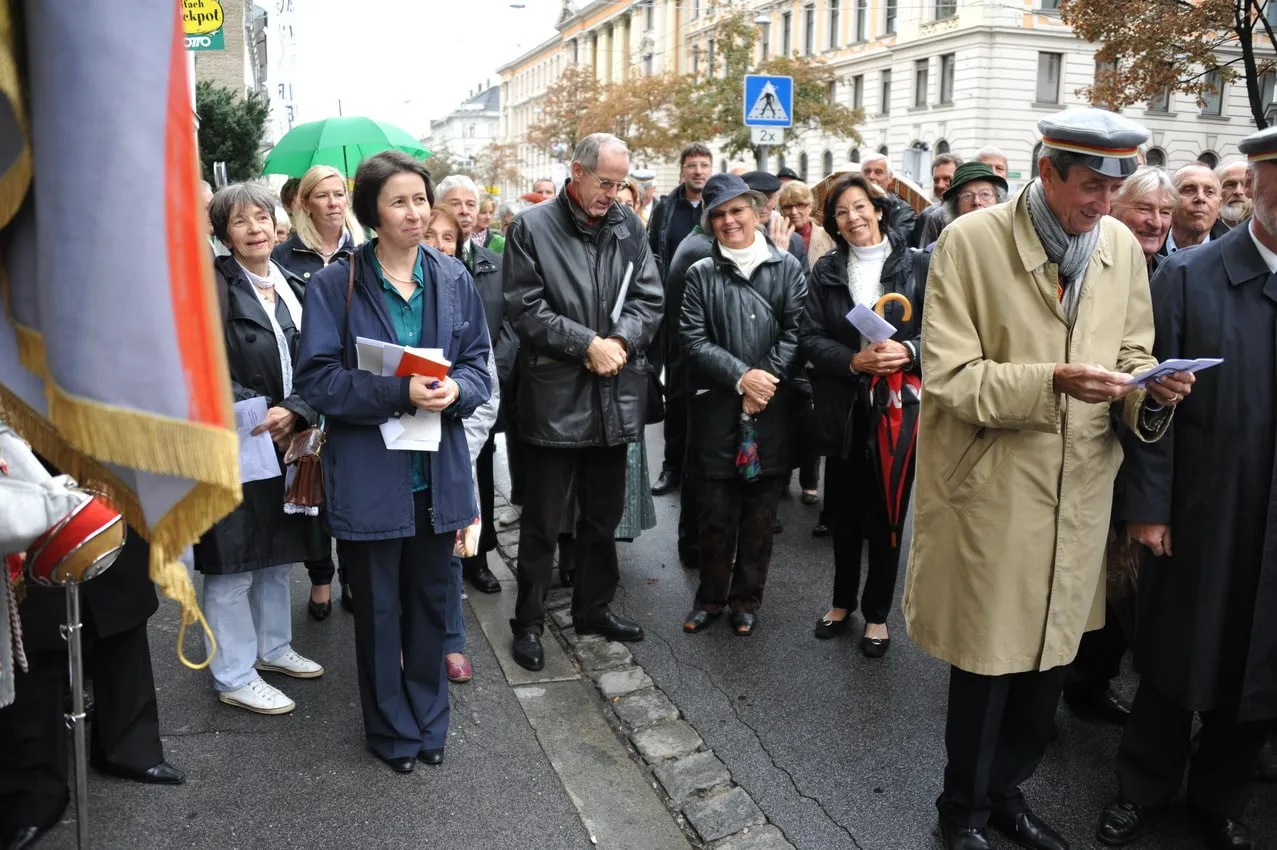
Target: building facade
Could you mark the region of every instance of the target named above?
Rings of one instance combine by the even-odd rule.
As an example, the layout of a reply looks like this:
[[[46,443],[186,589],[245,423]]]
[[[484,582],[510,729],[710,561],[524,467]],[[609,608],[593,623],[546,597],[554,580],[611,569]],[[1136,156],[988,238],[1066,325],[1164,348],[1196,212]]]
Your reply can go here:
[[[421,141],[431,151],[447,150],[455,159],[460,167],[474,169],[475,157],[488,145],[498,140],[501,122],[500,87],[486,83],[479,87],[451,113],[440,119],[431,122],[429,135]]]

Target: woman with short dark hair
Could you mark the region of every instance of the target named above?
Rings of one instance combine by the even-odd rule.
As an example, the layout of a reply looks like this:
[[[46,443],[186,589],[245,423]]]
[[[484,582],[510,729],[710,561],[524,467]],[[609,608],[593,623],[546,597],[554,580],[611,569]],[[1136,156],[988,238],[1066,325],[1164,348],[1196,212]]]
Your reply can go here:
[[[285,479],[282,475],[242,484],[243,502],[217,524],[194,547],[194,567],[203,574],[202,606],[217,648],[209,664],[219,701],[259,713],[280,714],[294,710],[294,702],[259,676],[261,670],[302,678],[320,677],[324,668],[292,650],[291,642],[290,572],[294,564],[321,556],[326,546],[317,516],[284,513]],[[280,456],[294,434],[316,423],[317,415],[294,388],[294,367],[303,319],[300,282],[270,259],[275,229],[275,199],[268,189],[258,184],[238,183],[219,189],[208,206],[213,233],[231,252],[215,260],[215,285],[224,320],[226,352],[235,402],[265,397],[266,417],[253,433],[269,433]]]
[[[846,630],[859,600],[866,624],[860,647],[867,657],[882,657],[890,645],[886,624],[898,573],[899,542],[889,525],[878,462],[870,457],[871,401],[869,390],[873,376],[887,376],[903,371],[920,374],[921,326],[926,269],[917,252],[909,250],[905,236],[890,230],[890,204],[881,189],[858,173],[841,179],[825,197],[823,226],[837,247],[817,260],[812,270],[800,336],[804,356],[813,364],[813,450],[826,456],[825,512],[833,537],[835,569],[833,604],[814,629],[817,638],[830,638]],[[846,318],[856,305],[874,308],[884,296],[894,293],[909,300],[909,318],[895,301],[883,306],[884,317],[898,329],[892,338],[871,345]],[[910,455],[902,484],[901,511],[908,505],[914,462]],[[868,540],[869,567],[863,595],[860,590],[861,547]]]
[[[465,266],[422,243],[434,198],[426,166],[405,153],[390,151],[366,159],[357,171],[352,205],[360,223],[376,232],[376,238],[312,277],[306,292],[307,323],[296,381],[304,398],[328,418],[328,435],[322,458],[329,523],[354,592],[356,657],[365,732],[369,750],[398,773],[410,773],[417,758],[428,764],[442,764],[449,717],[444,645],[455,532],[469,526],[478,514],[471,463],[462,421],[489,398],[488,335],[482,304]],[[450,365],[446,377],[382,375],[376,366],[360,370],[355,341],[359,337],[410,347],[440,349]],[[419,414],[439,420],[439,440],[403,450],[387,448],[392,419]]]

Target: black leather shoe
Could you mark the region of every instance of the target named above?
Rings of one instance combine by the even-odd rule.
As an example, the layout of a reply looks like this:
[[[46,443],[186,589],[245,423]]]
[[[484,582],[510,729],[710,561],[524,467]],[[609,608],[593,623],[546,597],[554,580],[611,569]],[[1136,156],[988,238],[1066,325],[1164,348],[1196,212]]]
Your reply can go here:
[[[844,632],[848,627],[852,616],[849,614],[840,620],[833,620],[821,619],[818,623],[814,630],[815,637],[819,639],[830,639]]]
[[[597,622],[586,624],[573,624],[577,635],[584,635],[597,634],[618,642],[635,642],[643,640],[644,636],[643,630],[637,623],[618,616],[610,611],[605,611],[604,615]]]
[[[544,652],[540,635],[529,632],[519,636],[514,640],[512,654],[515,661],[522,667],[530,671],[541,671],[544,667]]]
[[[1068,850],[1069,844],[1047,824],[1028,810],[1012,815],[1000,815],[994,812],[990,817],[989,825],[1019,846],[1033,850]]]
[[[1270,736],[1260,751],[1257,763],[1256,772],[1257,778],[1263,781],[1277,782],[1277,737]]]
[[[438,748],[436,749],[422,749],[417,757],[425,764],[433,766],[437,766],[442,764],[444,759],[444,748]]]
[[[784,527],[782,521],[776,520],[773,525],[773,534],[779,534],[783,533]]]
[[[348,613],[354,614],[353,598],[349,585],[344,582],[340,582],[341,592],[341,607]]]
[[[1071,693],[1066,689],[1064,695],[1065,703],[1078,715],[1088,719],[1120,726],[1125,724],[1130,714],[1130,703],[1122,699],[1109,688],[1098,691],[1094,690],[1083,693]]]
[[[937,826],[933,831],[933,835],[939,838],[945,850],[991,850],[991,846],[988,841],[986,832],[983,828],[961,827],[950,824],[941,818]]]
[[[99,772],[116,777],[146,784],[173,785],[179,785],[185,783],[185,776],[183,772],[164,761],[150,768],[141,771],[109,764],[95,759],[91,765]]]
[[[393,757],[387,758],[379,755],[376,757],[398,774],[408,774],[413,772],[415,765],[415,760],[410,757]]]
[[[485,563],[481,563],[476,569],[463,570],[463,577],[477,590],[482,593],[489,594],[500,593],[502,588],[499,581]]]
[[[321,622],[325,620],[330,616],[332,609],[331,600],[323,602],[316,602],[313,600],[308,600],[308,608],[309,616],[313,619]]]
[[[884,656],[889,649],[891,642],[890,637],[884,638],[873,638],[866,636],[862,636],[860,643],[860,648],[863,654],[868,658],[880,658]]]
[[[812,536],[818,538],[824,538],[829,537],[831,532],[828,526],[821,524],[817,524],[812,530]]]
[[[1205,844],[1209,850],[1252,850],[1255,845],[1248,829],[1243,823],[1224,815],[1202,813],[1200,817],[1204,832]]]
[[[574,570],[559,567],[559,573],[560,585],[569,588],[574,587]]]
[[[731,624],[735,635],[740,636],[751,636],[757,624],[757,616],[755,613],[746,611],[738,611],[731,614]]]
[[[678,554],[679,559],[682,566],[687,569],[696,570],[700,569],[700,557],[699,550],[694,548],[685,548],[680,546]]]
[[[1146,831],[1148,823],[1143,807],[1129,800],[1119,796],[1110,801],[1101,814],[1096,833],[1097,839],[1107,846],[1123,846],[1132,842],[1141,837]]]
[[[652,486],[651,491],[652,495],[657,496],[668,494],[679,488],[681,481],[681,473],[671,470],[663,470],[658,477],[656,483]]]
[[[35,845],[52,827],[42,827],[24,826],[0,830],[0,850],[25,850]]]
[[[721,611],[709,611],[694,609],[685,618],[683,625],[683,631],[690,633],[694,633],[702,631],[721,616]]]

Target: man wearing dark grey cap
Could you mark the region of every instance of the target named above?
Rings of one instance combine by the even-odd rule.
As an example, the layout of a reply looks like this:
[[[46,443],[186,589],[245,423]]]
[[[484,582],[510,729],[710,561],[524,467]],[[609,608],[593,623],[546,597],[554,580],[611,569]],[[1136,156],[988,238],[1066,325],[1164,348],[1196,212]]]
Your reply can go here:
[[[989,825],[1023,847],[1062,850],[1068,843],[1032,812],[1019,786],[1035,772],[1051,734],[1066,670],[1085,631],[1103,624],[1103,567],[1114,480],[1123,454],[1108,411],[1117,402],[1125,424],[1141,440],[1156,441],[1167,428],[1175,404],[1191,390],[1192,376],[1180,372],[1137,387],[1130,376],[1154,368],[1152,310],[1143,253],[1129,230],[1106,214],[1116,190],[1137,165],[1136,152],[1148,132],[1118,115],[1085,107],[1061,112],[1040,122],[1044,152],[1038,163],[1041,175],[1008,203],[959,218],[945,228],[934,248],[923,315],[922,398],[917,454],[914,530],[903,607],[910,636],[919,647],[951,665],[946,732],[947,755],[938,831],[947,850],[985,850]]]
[[[1255,207],[1249,223],[1164,260],[1152,282],[1157,357],[1169,358],[1222,357],[1223,365],[1202,373],[1199,390],[1179,409],[1161,444],[1130,447],[1124,467],[1122,511],[1130,536],[1151,549],[1138,574],[1138,623],[1132,645],[1136,670],[1142,675],[1117,755],[1118,796],[1102,811],[1097,838],[1111,847],[1131,843],[1146,833],[1153,813],[1178,797],[1187,767],[1187,803],[1202,822],[1207,847],[1240,850],[1256,846],[1241,819],[1266,725],[1277,721],[1277,522],[1277,430],[1271,412],[1277,402],[1277,372],[1273,360],[1277,332],[1277,127],[1248,136],[1237,147],[1248,159]],[[1200,720],[1200,733],[1193,735],[1195,713]]]
[[[740,176],[751,190],[761,193],[766,198],[766,205],[760,223],[768,237],[776,247],[791,254],[807,268],[807,254],[806,245],[787,219],[775,210],[782,183],[777,177],[765,171],[751,171]]]
[[[794,169],[786,166],[779,169],[776,175],[782,186],[788,182],[802,179]]]

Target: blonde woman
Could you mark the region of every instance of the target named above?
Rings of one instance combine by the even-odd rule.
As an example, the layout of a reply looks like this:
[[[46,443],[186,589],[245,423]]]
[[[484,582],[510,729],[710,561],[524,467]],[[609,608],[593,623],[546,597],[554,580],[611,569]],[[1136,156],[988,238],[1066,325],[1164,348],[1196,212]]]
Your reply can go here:
[[[363,242],[363,233],[351,210],[346,178],[335,167],[318,165],[307,170],[298,185],[293,208],[293,234],[274,248],[271,259],[306,285],[315,274],[338,259],[348,258],[355,247]],[[331,584],[336,569],[330,547],[321,559],[305,562],[312,584],[308,609],[310,616],[318,621],[326,620],[332,611]],[[353,605],[343,571],[341,578],[343,609],[353,613]]]
[[[807,251],[809,269],[822,256],[835,248],[834,240],[819,226],[813,220],[814,197],[811,188],[804,182],[797,180],[790,180],[782,186],[778,199],[778,209],[795,229],[796,233],[802,238]]]

